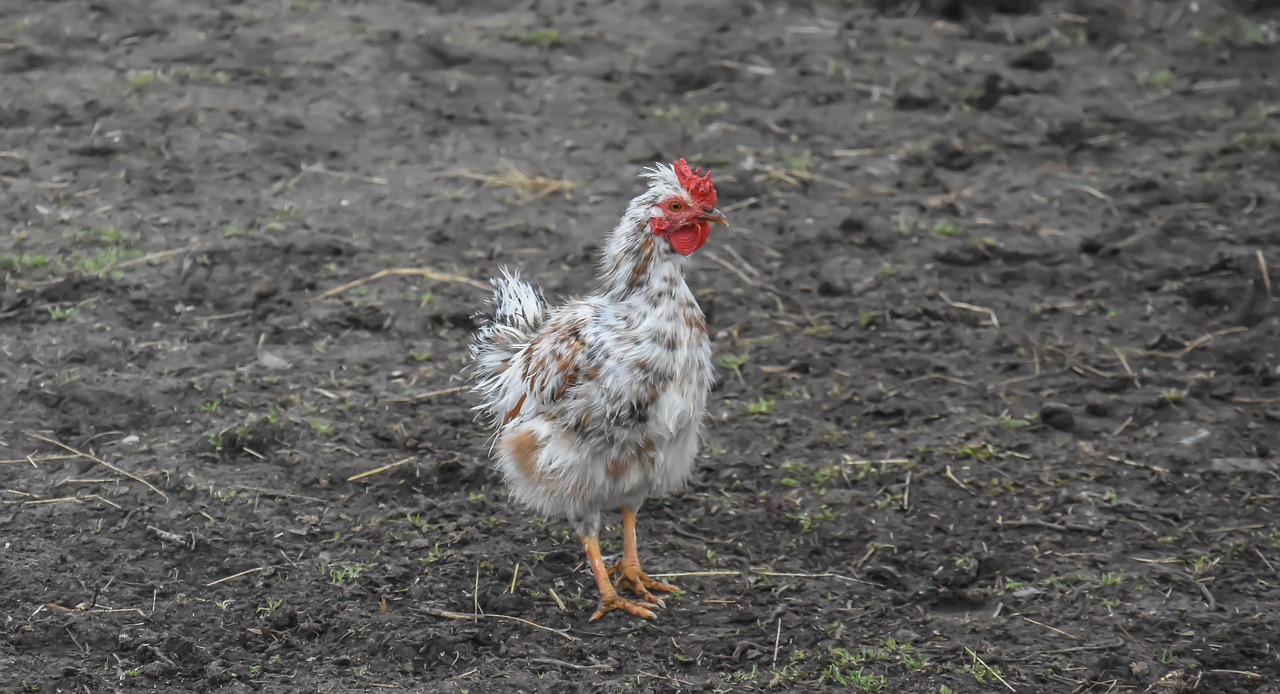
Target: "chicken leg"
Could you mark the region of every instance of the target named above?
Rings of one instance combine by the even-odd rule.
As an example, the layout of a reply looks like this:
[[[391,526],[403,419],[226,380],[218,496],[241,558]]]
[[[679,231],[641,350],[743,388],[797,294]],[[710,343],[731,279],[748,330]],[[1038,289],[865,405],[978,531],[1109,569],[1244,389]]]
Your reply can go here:
[[[636,511],[633,507],[625,506],[621,510],[623,522],[623,557],[609,569],[609,576],[616,575],[618,587],[625,588],[650,605],[664,606],[663,600],[650,592],[669,593],[677,591],[677,587],[652,579],[641,570],[638,555],[638,548],[636,530]]]
[[[645,619],[653,619],[655,615],[652,611],[641,605],[623,598],[619,596],[610,579],[602,557],[598,539],[595,535],[580,537],[601,597],[599,606],[590,619],[595,622],[610,611],[619,610],[631,615]]]

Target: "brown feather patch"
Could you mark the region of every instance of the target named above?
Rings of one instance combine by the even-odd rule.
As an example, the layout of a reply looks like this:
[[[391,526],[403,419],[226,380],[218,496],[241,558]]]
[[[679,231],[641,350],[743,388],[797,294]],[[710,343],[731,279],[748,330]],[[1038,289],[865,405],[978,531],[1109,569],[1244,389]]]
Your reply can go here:
[[[541,476],[538,471],[537,466],[538,458],[544,446],[533,430],[525,428],[519,430],[504,438],[503,446],[514,461],[520,473],[530,480],[538,480]]]
[[[655,247],[652,238],[646,238],[642,244],[640,253],[638,253],[627,282],[627,289],[632,292],[637,291],[642,287],[645,278],[649,271],[653,261]]]

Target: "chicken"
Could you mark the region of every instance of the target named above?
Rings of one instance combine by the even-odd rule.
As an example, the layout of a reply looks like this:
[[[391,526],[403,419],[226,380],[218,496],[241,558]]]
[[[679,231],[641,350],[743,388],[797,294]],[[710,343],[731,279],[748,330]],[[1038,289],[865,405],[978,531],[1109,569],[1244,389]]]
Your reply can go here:
[[[566,518],[578,535],[601,596],[593,621],[614,610],[649,620],[664,602],[656,595],[677,590],[640,570],[636,535],[637,513],[646,498],[680,489],[691,475],[714,373],[705,318],[683,276],[690,255],[706,244],[712,224],[729,224],[717,207],[712,178],[681,160],[647,170],[648,190],[633,199],[603,245],[598,291],[550,308],[541,291],[504,267],[492,283],[491,313],[478,315],[479,326],[471,349],[472,387],[495,431],[491,453],[513,499],[543,515]],[[607,570],[598,545],[603,511],[620,510],[623,528],[623,556]],[[619,596],[618,587],[628,590],[639,602]]]

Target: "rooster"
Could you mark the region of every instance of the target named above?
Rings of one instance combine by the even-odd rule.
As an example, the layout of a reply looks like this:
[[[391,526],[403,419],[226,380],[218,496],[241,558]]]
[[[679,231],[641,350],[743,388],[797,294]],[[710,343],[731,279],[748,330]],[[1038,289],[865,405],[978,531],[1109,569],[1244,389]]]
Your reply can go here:
[[[513,498],[545,516],[566,518],[578,535],[601,596],[592,622],[615,610],[649,620],[664,602],[657,596],[677,588],[649,577],[640,567],[636,537],[637,512],[647,497],[680,489],[691,475],[714,373],[706,320],[683,276],[690,255],[706,244],[712,224],[729,224],[716,205],[717,195],[709,171],[704,175],[681,160],[647,169],[648,190],[633,199],[603,246],[597,292],[550,308],[542,292],[504,267],[493,283],[490,313],[477,316],[479,326],[471,348],[472,388],[482,401],[476,408],[490,419],[495,432],[491,454]],[[603,512],[619,509],[623,524],[623,556],[607,569],[598,544]],[[621,597],[619,587],[633,594],[640,602]]]

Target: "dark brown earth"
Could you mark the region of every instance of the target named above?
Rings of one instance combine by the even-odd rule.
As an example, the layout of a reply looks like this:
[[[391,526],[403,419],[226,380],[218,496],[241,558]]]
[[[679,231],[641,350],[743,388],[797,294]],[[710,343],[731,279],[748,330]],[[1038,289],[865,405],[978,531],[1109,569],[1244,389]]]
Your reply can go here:
[[[926,0],[922,2],[541,2],[10,0],[0,7],[0,494],[0,691],[529,692],[803,691],[966,692],[1280,692],[1280,325],[1280,13],[1264,3]],[[692,489],[644,508],[642,556],[685,589],[651,625],[614,615],[590,624],[595,590],[566,526],[513,508],[485,460],[487,436],[460,387],[471,320],[485,293],[470,284],[407,275],[339,288],[385,268],[418,267],[483,280],[501,264],[518,265],[558,296],[588,288],[596,245],[640,186],[640,167],[680,156],[713,168],[734,226],[712,238],[691,279],[711,319],[720,369],[707,445]],[[572,190],[520,184],[506,168],[577,184]]]

